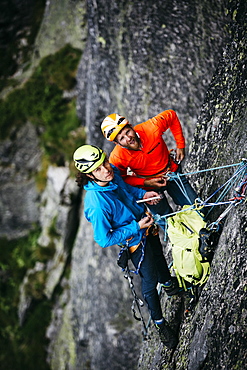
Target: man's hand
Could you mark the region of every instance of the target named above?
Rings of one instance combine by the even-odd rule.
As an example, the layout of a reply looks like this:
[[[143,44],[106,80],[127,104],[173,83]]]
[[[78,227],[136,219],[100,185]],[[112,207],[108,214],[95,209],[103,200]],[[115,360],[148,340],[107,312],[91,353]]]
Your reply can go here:
[[[148,215],[141,219],[138,223],[140,227],[140,229],[146,228],[150,226],[154,221],[151,215],[152,214],[148,214]]]
[[[159,196],[161,195],[154,191],[149,191],[145,193],[143,197],[143,199],[146,199]],[[157,204],[160,200],[161,198],[160,196],[160,199],[157,199],[151,200],[145,203],[152,205],[153,205]]]
[[[167,178],[161,176],[161,177],[146,179],[145,178],[144,185],[145,187],[150,186],[150,187],[157,188],[157,189],[162,187],[166,186],[167,182]]]
[[[177,148],[176,151],[176,158],[175,158],[178,163],[179,161],[179,163],[184,159],[185,155],[185,149],[183,148]]]

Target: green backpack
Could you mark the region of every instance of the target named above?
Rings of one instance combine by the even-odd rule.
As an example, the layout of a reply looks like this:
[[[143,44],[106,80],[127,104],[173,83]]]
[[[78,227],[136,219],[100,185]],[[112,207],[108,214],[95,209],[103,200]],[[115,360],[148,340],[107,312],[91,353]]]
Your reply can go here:
[[[178,213],[174,216],[167,219],[168,225],[167,233],[172,245],[172,256],[173,260],[172,267],[176,274],[180,287],[183,287],[186,291],[186,282],[195,285],[202,286],[207,280],[210,273],[210,264],[209,259],[204,256],[200,253],[200,244],[203,229],[207,234],[206,224],[201,213],[195,210],[187,209],[192,207],[187,205],[182,208],[183,212]]]

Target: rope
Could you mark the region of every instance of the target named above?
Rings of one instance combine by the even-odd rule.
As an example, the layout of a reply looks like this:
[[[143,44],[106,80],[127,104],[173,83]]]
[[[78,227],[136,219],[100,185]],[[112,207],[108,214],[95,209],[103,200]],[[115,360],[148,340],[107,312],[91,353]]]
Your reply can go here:
[[[228,165],[212,168],[201,170],[200,170],[193,172],[183,173],[178,176],[185,176],[192,175],[205,172],[210,171],[226,168],[232,167],[234,166],[238,166],[242,164],[244,162],[241,162],[239,163]],[[167,173],[167,176],[171,177],[172,180],[174,178],[177,177],[177,174],[170,172],[172,173]],[[244,158],[243,160],[245,160]]]
[[[141,241],[141,243],[140,243],[142,246],[141,252],[142,252],[140,259],[137,266],[136,270],[131,270],[129,271],[137,275],[139,274],[139,271],[144,258],[145,250],[145,241]]]
[[[225,187],[225,189],[216,200],[214,204],[212,206],[207,215],[208,216],[213,209],[215,205],[221,205],[222,203],[220,202],[235,184],[239,181],[243,171],[247,166],[247,163],[243,164],[245,162],[241,162],[241,163],[238,170],[234,173],[230,179],[229,179],[221,186],[209,197],[205,200],[205,206],[211,198],[218,192]],[[222,204],[227,204],[230,202],[225,202]]]
[[[182,177],[180,176],[184,174],[178,173],[177,172],[176,177],[173,178],[174,182],[175,181],[181,192],[185,197],[188,201],[190,205],[191,201],[188,195],[184,185],[180,177]],[[178,178],[178,182],[177,180]]]
[[[142,314],[141,307],[145,306],[144,305],[143,301],[139,298],[138,297],[135,290],[133,282],[133,278],[130,273],[132,272],[127,265],[126,270],[125,268],[125,273],[124,277],[128,280],[129,286],[134,297],[131,308],[135,319],[142,322],[143,328],[142,333],[144,341],[146,339],[147,339],[148,334],[147,330],[148,328],[146,325],[144,318]],[[135,305],[136,305],[140,317],[139,318],[136,314]]]
[[[218,223],[230,210],[234,206],[244,201],[244,193],[246,189],[246,185],[247,179],[244,179],[242,173],[247,167],[247,159],[243,159],[242,162],[230,165],[222,166],[189,173],[168,173],[167,176],[169,176],[171,180],[174,180],[183,194],[190,201],[186,191],[180,178],[182,176],[195,174],[208,171],[231,167],[236,166],[240,166],[231,177],[222,185],[215,191],[203,202],[199,197],[195,200],[194,204],[187,208],[186,210],[192,210],[198,211],[204,207],[212,207],[207,214],[207,217],[214,207],[220,205],[228,205],[228,208],[222,213],[223,217],[219,216],[218,220],[212,224]],[[242,182],[235,190],[237,191],[238,188],[242,189],[243,193],[242,196],[236,196],[232,199],[225,201],[221,201],[236,183],[240,181],[240,177]],[[162,216],[157,214],[155,215],[154,220],[157,222],[164,218],[170,217],[179,213],[184,212],[184,210],[180,210]],[[222,193],[218,197],[215,202],[208,202],[214,195],[218,193],[222,189],[223,189]],[[247,172],[243,175],[246,176]]]
[[[225,184],[221,185],[211,196],[207,198],[205,202],[206,202],[210,199],[219,191],[225,186],[228,184],[229,184],[229,191],[232,188],[233,184],[233,180],[236,176],[237,177],[234,182],[234,183],[238,181],[240,177],[240,173],[247,167],[247,163],[241,167],[235,172],[231,178],[227,180]],[[223,197],[224,196],[220,197],[223,198]],[[226,191],[225,193],[227,193]],[[242,165],[242,162],[241,163]]]

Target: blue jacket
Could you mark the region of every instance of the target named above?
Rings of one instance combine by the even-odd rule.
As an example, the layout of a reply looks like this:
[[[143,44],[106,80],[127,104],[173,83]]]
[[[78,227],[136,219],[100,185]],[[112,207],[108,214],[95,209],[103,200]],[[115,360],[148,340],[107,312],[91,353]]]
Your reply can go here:
[[[131,238],[129,242],[129,246],[133,246],[139,244],[146,229],[140,229],[138,222],[145,212],[145,207],[142,203],[138,205],[135,200],[142,199],[146,191],[127,184],[123,180],[118,169],[112,165],[114,172],[114,178],[107,186],[103,187],[94,182],[90,182],[84,186],[86,193],[84,201],[84,211],[86,219],[92,223],[95,241],[103,248],[118,244],[126,244],[126,241]]]

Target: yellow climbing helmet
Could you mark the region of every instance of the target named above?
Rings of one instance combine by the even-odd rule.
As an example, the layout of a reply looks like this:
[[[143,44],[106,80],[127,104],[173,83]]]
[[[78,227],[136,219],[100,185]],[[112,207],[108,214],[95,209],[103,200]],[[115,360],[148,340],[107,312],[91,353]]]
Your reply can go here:
[[[101,129],[104,136],[107,140],[112,141],[115,139],[118,134],[129,122],[125,117],[121,116],[118,114],[114,113],[107,116],[103,121],[101,125]]]
[[[93,171],[103,163],[105,159],[106,155],[103,151],[103,150],[96,146],[92,145],[84,145],[76,149],[76,150],[73,155],[73,159],[75,163],[75,166],[80,172],[85,173],[89,173]]]

